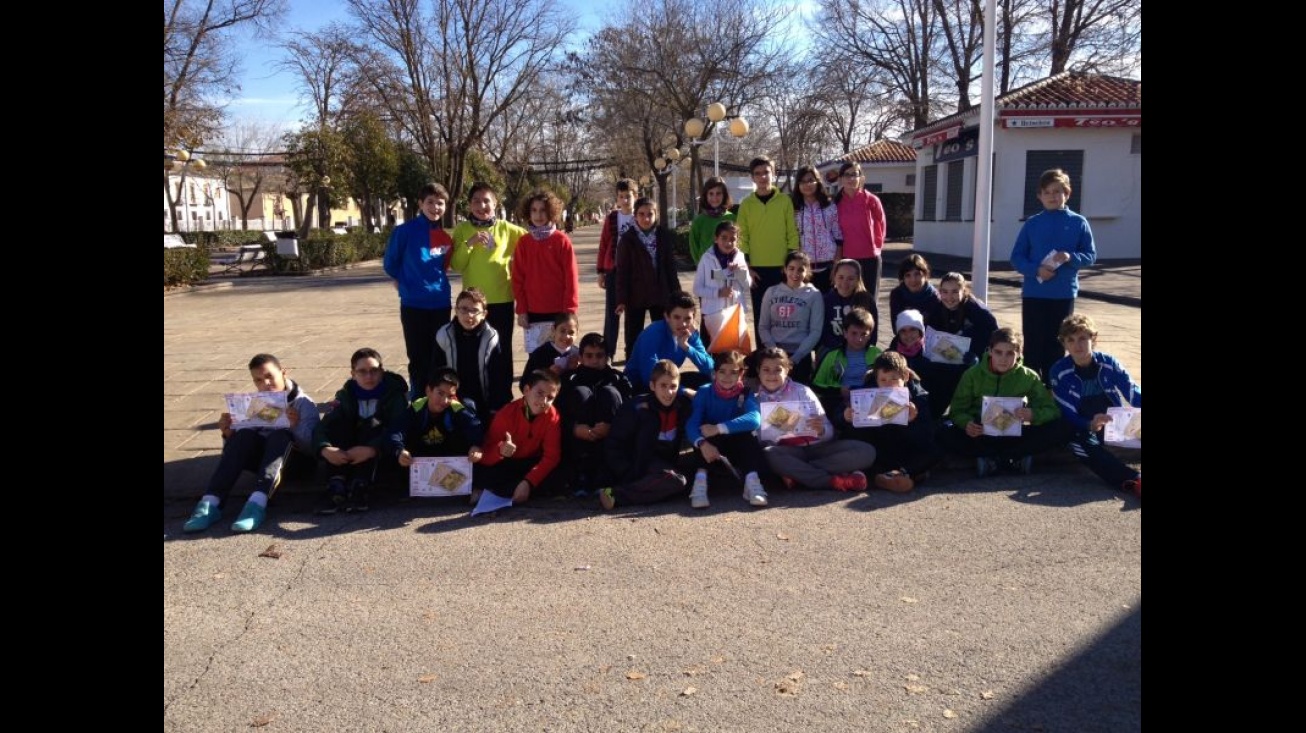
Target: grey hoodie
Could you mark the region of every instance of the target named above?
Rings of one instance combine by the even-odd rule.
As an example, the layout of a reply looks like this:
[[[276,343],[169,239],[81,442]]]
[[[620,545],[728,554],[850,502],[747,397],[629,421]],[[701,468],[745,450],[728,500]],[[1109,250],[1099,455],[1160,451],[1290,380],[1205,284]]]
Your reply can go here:
[[[759,335],[765,347],[778,346],[784,349],[795,362],[810,354],[819,342],[823,325],[823,298],[819,290],[808,282],[796,289],[790,287],[784,282],[767,289],[762,299],[759,315]]]

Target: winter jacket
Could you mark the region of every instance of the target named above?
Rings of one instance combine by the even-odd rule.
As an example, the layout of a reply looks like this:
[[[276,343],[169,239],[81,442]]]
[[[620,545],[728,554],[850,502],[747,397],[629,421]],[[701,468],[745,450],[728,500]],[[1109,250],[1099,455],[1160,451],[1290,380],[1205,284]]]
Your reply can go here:
[[[676,270],[673,251],[674,243],[670,232],[661,226],[656,227],[656,254],[651,258],[639,235],[639,230],[632,226],[618,240],[616,258],[616,303],[631,308],[665,307],[672,293],[681,290]]]
[[[756,397],[745,388],[738,396],[727,399],[717,395],[714,386],[709,384],[698,390],[693,399],[693,410],[686,427],[687,439],[696,447],[703,438],[701,429],[704,424],[713,424],[720,428],[723,434],[755,433],[760,427],[760,408]]]
[[[346,449],[360,445],[368,445],[383,454],[392,435],[398,430],[409,404],[407,399],[408,387],[406,380],[399,374],[386,370],[380,385],[382,390],[371,416],[365,418],[361,416],[362,406],[351,385],[356,381],[350,378],[335,395],[333,408],[317,423],[314,432],[314,455],[319,455],[322,449],[331,446]],[[346,434],[358,437],[362,442],[349,445],[334,445],[328,435]]]
[[[1010,257],[1011,264],[1023,275],[1022,298],[1067,299],[1076,297],[1079,287],[1078,271],[1082,268],[1090,266],[1096,261],[1096,252],[1091,228],[1085,217],[1068,209],[1042,211],[1027,219],[1019,232]],[[1050,279],[1041,283],[1037,279],[1039,267],[1045,257],[1052,251],[1063,251],[1070,254],[1070,260],[1062,264]]]
[[[480,446],[484,438],[484,427],[474,408],[455,399],[440,413],[432,413],[428,408],[428,398],[424,396],[415,401],[405,413],[390,437],[391,450],[396,458],[405,448],[412,456],[465,456],[472,446]]]
[[[506,434],[510,434],[517,450],[512,457],[515,461],[537,459],[536,464],[524,477],[532,488],[539,486],[557,466],[561,459],[561,422],[559,412],[551,405],[545,412],[528,419],[526,415],[525,398],[518,398],[507,405],[494,416],[484,442],[482,464],[492,466],[504,460],[498,446],[504,439]]]
[[[1032,425],[1043,425],[1061,417],[1061,412],[1051,394],[1044,385],[1037,372],[1023,365],[1023,358],[1018,357],[1012,369],[1002,374],[993,373],[990,364],[990,355],[986,352],[979,362],[963,374],[953,395],[949,415],[950,420],[958,427],[963,427],[972,422],[979,423],[983,406],[983,396],[1025,397],[1029,408],[1033,413]]]
[[[749,194],[740,204],[736,217],[739,228],[738,248],[747,256],[750,264],[755,267],[782,267],[789,251],[799,250],[799,239],[795,221],[792,199],[773,187],[771,197],[764,204],[757,196],[756,192]]]
[[[460,222],[451,233],[454,246],[449,268],[462,274],[462,283],[464,288],[476,287],[483,291],[489,305],[513,302],[511,279],[511,262],[518,240],[527,231],[521,227],[498,218],[490,227],[495,247],[489,250],[478,244],[469,243],[470,238],[483,228],[474,226],[470,221]]]
[[[478,362],[481,366],[479,374],[475,375],[479,382],[482,399],[476,406],[485,414],[493,413],[511,400],[511,388],[512,382],[511,369],[507,355],[500,342],[498,332],[487,323],[482,323],[478,346]],[[458,340],[453,329],[463,329],[456,319],[436,330],[436,348],[433,367],[448,367],[458,369]],[[460,375],[465,381],[470,375]]]
[[[446,275],[453,244],[451,237],[440,225],[420,215],[402,224],[392,231],[384,254],[383,265],[386,274],[396,281],[402,306],[431,310],[451,308],[451,288]]]
[[[698,331],[694,331],[689,338],[687,349],[680,349],[666,320],[662,319],[647,326],[638,337],[625,368],[625,374],[634,389],[638,393],[647,391],[652,370],[658,360],[667,359],[679,366],[683,365],[687,357],[703,374],[711,374],[714,369],[714,360],[708,353]]]
[[[673,467],[676,455],[685,444],[686,425],[692,411],[691,399],[683,392],[679,392],[670,407],[664,406],[651,394],[640,395],[625,403],[618,411],[604,445],[604,456],[617,484],[624,484],[641,479],[656,462]]]
[[[751,302],[749,295],[751,283],[751,272],[747,278],[749,286],[745,286],[734,274],[725,281],[732,289],[731,296],[721,297],[718,293],[722,284],[712,280],[713,274],[722,271],[719,259],[712,250],[714,244],[698,262],[693,287],[693,294],[701,298],[701,314],[706,315],[718,313],[730,305],[741,304],[746,314],[750,308]],[[742,253],[736,248],[729,259],[729,264],[747,272],[747,263]]]
[[[1076,372],[1073,358],[1067,355],[1055,363],[1049,372],[1053,395],[1060,409],[1062,417],[1082,432],[1089,429],[1089,419],[1079,414],[1079,404],[1084,392],[1083,381]],[[1115,357],[1100,351],[1094,351],[1091,358],[1100,366],[1097,379],[1110,406],[1129,406],[1141,408],[1141,387],[1134,382],[1128,373]]]

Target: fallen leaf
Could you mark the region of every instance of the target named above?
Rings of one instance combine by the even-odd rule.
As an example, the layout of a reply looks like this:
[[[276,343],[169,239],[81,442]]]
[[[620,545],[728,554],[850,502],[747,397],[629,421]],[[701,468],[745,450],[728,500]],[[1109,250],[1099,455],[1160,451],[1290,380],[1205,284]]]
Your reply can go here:
[[[906,679],[910,681],[915,681],[919,680],[919,676],[913,673],[914,674],[909,674],[905,676],[905,680]]]
[[[274,543],[266,548],[266,549],[257,556],[261,557],[265,557],[273,559],[279,559],[283,553],[276,549],[276,544]]]
[[[684,675],[692,677],[698,674],[699,670],[695,669],[686,669],[681,671]]]
[[[821,647],[827,654],[831,653],[837,649],[837,644],[826,644]]]
[[[435,674],[424,674],[418,677],[418,682],[423,684],[430,683],[436,680],[439,677]]]
[[[599,672],[607,674],[611,669],[613,665],[603,665],[599,667]]]
[[[637,657],[633,654],[628,654],[627,657],[628,660],[633,660]]]
[[[905,603],[917,603],[918,599],[911,597],[907,596],[903,596],[899,600]]]
[[[945,709],[943,712],[943,717],[950,719],[956,718],[958,714],[950,709]]]
[[[992,699],[994,697],[994,693],[991,691],[984,691],[980,693],[980,698],[986,700]]]
[[[698,690],[692,686],[688,686],[681,692],[681,696],[689,696],[695,694]]]
[[[216,573],[212,576],[214,580],[221,579],[222,579],[226,577],[226,573]]]
[[[712,662],[716,664],[720,664],[724,663],[725,659],[723,656],[715,656],[711,658]]]
[[[646,678],[646,674],[636,670],[631,670],[626,673],[626,678],[629,680],[638,680]]]
[[[277,717],[277,713],[273,712],[257,716],[252,720],[249,727],[262,727],[267,725],[273,721]]]
[[[912,684],[903,685],[908,692],[914,694],[920,694],[928,691],[928,686]]]
[[[872,675],[871,671],[865,670],[855,670],[852,674],[859,677],[868,677]]]
[[[901,721],[905,724],[912,728],[919,728],[919,722],[915,720],[908,719]]]
[[[848,683],[841,681],[837,681],[832,684],[836,689],[843,690],[848,689]]]
[[[776,693],[781,695],[792,696],[796,696],[799,692],[801,686],[798,682],[790,680],[783,680],[774,684]]]
[[[777,534],[777,538],[780,540],[786,541],[790,540],[790,536],[782,532]]]
[[[587,571],[591,569],[591,565],[584,565],[580,566],[573,567],[575,571]]]
[[[789,675],[788,675],[787,679],[794,681],[799,681],[804,677],[804,673],[800,670],[796,670]]]

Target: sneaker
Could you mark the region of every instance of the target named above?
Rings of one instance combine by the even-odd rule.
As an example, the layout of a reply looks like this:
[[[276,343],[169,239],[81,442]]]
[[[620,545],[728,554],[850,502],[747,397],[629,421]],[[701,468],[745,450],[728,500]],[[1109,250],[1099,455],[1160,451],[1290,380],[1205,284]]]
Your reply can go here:
[[[1125,481],[1122,485],[1123,490],[1134,495],[1141,500],[1141,473],[1137,478]]]
[[[696,476],[692,486],[690,497],[691,501],[691,507],[697,509],[708,508],[710,504],[708,496],[708,487],[706,475],[700,471]]]
[[[793,490],[799,487],[796,481],[790,477],[786,476],[782,476],[781,478],[784,488],[788,490]]]
[[[1014,462],[1016,468],[1021,475],[1029,475],[1032,473],[1033,461],[1033,455],[1026,455],[1015,461]]]
[[[370,509],[369,494],[369,486],[364,480],[355,480],[351,485],[348,494],[347,505],[343,508],[347,512],[365,512]]]
[[[993,474],[998,471],[998,465],[995,459],[983,457],[976,458],[976,472],[979,479]]]
[[[758,477],[751,473],[746,477],[743,498],[747,500],[750,505],[757,507],[765,507],[768,503],[768,497]]]
[[[264,520],[266,513],[266,508],[253,502],[247,502],[244,506],[238,518],[231,526],[231,531],[239,533],[245,533],[250,532],[258,528]]]
[[[896,470],[879,474],[875,476],[875,485],[879,488],[896,493],[907,493],[914,489],[915,485],[911,477],[904,472],[899,470]]]
[[[615,498],[613,489],[610,487],[598,489],[597,493],[600,506],[606,511],[611,511],[615,506]]]
[[[319,501],[316,511],[317,515],[332,515],[342,510],[348,502],[348,498],[343,479],[332,479],[328,484],[327,490]]]
[[[483,489],[479,488],[474,488],[469,495],[469,504],[473,506],[477,505],[482,495]]]
[[[835,475],[831,479],[831,487],[839,491],[862,491],[867,489],[868,483],[866,475],[860,471],[855,471],[851,473]]]
[[[207,529],[221,517],[221,508],[206,501],[201,500],[197,504],[190,517],[183,526],[183,531],[187,533],[201,532]]]

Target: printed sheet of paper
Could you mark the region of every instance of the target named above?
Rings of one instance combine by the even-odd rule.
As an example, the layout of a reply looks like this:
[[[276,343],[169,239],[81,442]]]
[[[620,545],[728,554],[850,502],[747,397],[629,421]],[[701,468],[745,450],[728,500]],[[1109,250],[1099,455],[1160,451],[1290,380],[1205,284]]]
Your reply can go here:
[[[1055,271],[1064,263],[1057,262],[1055,258],[1057,251],[1053,250],[1046,255],[1040,263],[1040,266],[1046,266]],[[1036,280],[1041,283],[1046,281],[1041,277],[1036,277]]]
[[[290,428],[290,423],[287,414],[287,392],[273,392],[229,393],[224,395],[227,408],[233,422],[232,429],[263,428]]]
[[[906,387],[893,387],[891,388],[875,388],[855,389],[850,391],[850,401],[853,414],[852,423],[854,427],[877,427],[891,424],[908,425],[909,411],[907,406],[910,401],[910,393]]]
[[[1025,405],[1022,397],[1007,397],[983,396],[982,401],[981,423],[984,435],[1003,437],[1019,437],[1022,433],[1022,421],[1013,413]]]
[[[764,443],[773,443],[788,438],[802,436],[815,437],[816,433],[808,426],[807,421],[811,415],[817,414],[817,407],[810,402],[804,401],[761,402],[761,427],[758,438]]]
[[[742,288],[746,293],[749,289],[748,270],[742,267],[734,269],[720,269],[709,271],[709,282],[719,288],[727,284],[732,280]]]
[[[410,497],[441,497],[470,495],[472,488],[472,464],[467,457],[414,457],[410,469]]]
[[[552,322],[539,322],[530,325],[524,331],[523,335],[526,353],[531,354],[534,350],[548,341],[553,327]]]
[[[936,330],[927,325],[924,340],[924,353],[927,359],[936,363],[957,364],[963,364],[966,354],[971,347],[971,338]]]
[[[1126,407],[1108,407],[1106,412],[1113,419],[1104,427],[1104,439],[1106,444],[1114,446],[1141,449],[1141,416],[1142,408]]]

